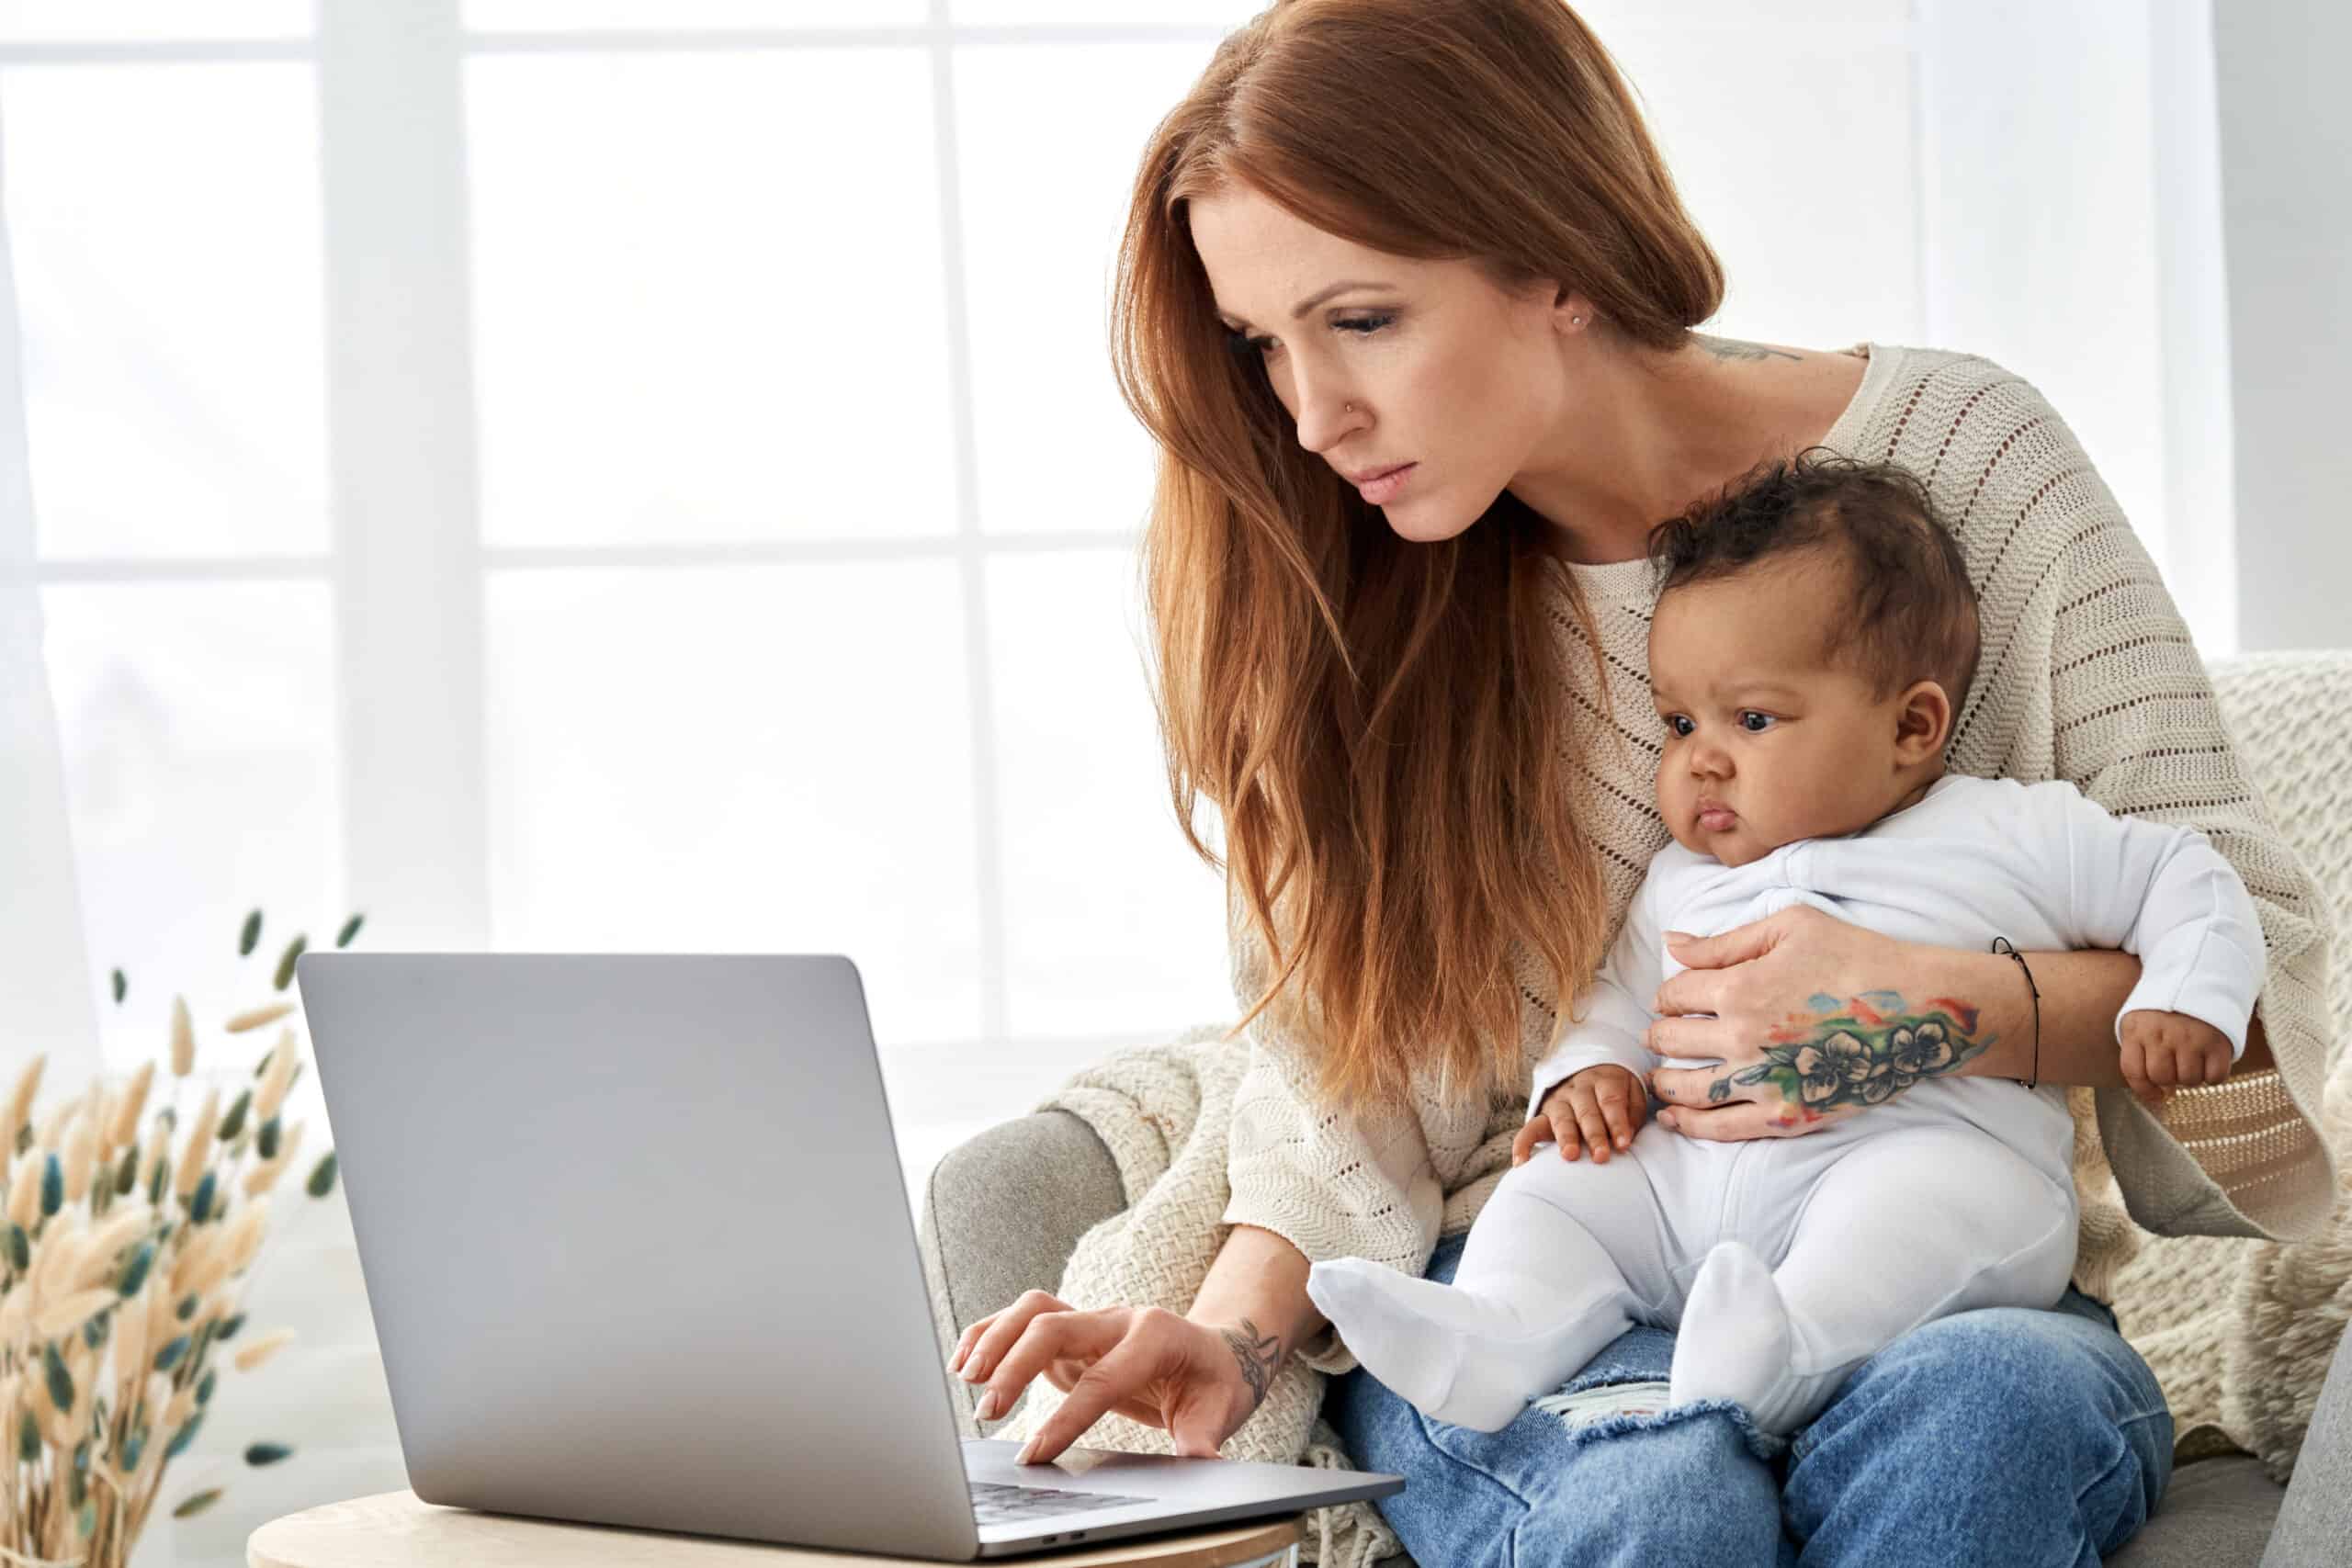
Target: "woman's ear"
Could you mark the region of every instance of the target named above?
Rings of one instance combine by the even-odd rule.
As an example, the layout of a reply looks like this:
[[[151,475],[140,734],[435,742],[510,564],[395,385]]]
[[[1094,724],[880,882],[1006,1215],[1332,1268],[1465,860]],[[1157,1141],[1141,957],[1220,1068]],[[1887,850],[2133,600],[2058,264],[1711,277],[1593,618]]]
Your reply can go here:
[[[1943,750],[1954,717],[1950,699],[1938,681],[1924,679],[1915,682],[1902,694],[1896,704],[1896,762],[1905,766],[1932,759]]]

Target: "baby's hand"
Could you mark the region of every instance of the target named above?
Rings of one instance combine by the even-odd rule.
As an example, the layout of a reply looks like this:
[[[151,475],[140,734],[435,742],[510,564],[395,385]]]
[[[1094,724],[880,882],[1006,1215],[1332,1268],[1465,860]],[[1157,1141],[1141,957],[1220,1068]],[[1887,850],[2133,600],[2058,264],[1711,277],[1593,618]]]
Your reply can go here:
[[[2231,1042],[2225,1034],[2203,1020],[2176,1012],[2143,1009],[2125,1013],[2120,1021],[2120,1066],[2130,1089],[2152,1111],[2160,1111],[2172,1089],[2222,1082],[2233,1066]]]
[[[1627,1148],[1647,1115],[1647,1089],[1640,1077],[1615,1064],[1601,1064],[1577,1072],[1554,1088],[1513,1141],[1512,1165],[1522,1164],[1547,1135],[1556,1141],[1563,1159],[1577,1159],[1581,1146],[1589,1145],[1596,1163],[1606,1163],[1612,1145],[1619,1151]]]

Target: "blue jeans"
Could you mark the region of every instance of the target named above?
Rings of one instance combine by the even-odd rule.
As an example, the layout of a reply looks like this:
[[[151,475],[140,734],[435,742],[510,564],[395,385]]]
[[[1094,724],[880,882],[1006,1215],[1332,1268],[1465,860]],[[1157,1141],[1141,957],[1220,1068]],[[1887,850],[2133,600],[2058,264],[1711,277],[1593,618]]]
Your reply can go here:
[[[1405,1475],[1406,1488],[1375,1505],[1419,1568],[1711,1564],[1752,1565],[2097,1564],[2139,1530],[2172,1473],[2173,1421],[2154,1376],[2118,1332],[2109,1310],[2071,1288],[2054,1309],[1984,1308],[1917,1327],[1858,1368],[1820,1416],[1783,1446],[1757,1435],[1738,1405],[1705,1401],[1651,1415],[1614,1415],[1573,1430],[1535,1404],[1492,1434],[1429,1419],[1360,1368],[1329,1383],[1323,1411],[1359,1467]],[[1668,1379],[1674,1336],[1636,1325],[1603,1349],[1562,1389]],[[1441,1237],[1425,1277],[1451,1282],[1467,1233]]]

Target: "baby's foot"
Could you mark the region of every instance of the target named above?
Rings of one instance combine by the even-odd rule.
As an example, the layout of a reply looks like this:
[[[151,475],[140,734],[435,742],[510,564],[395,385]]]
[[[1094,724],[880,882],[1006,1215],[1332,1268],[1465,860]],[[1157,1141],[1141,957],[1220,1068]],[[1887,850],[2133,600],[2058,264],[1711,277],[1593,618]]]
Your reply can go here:
[[[1357,1359],[1374,1376],[1430,1418],[1489,1433],[1509,1425],[1534,1394],[1555,1386],[1563,1373],[1552,1373],[1543,1352],[1556,1335],[1530,1335],[1519,1314],[1508,1304],[1447,1284],[1407,1276],[1399,1270],[1359,1258],[1340,1258],[1312,1264],[1306,1282],[1307,1293]]]
[[[1786,1438],[1820,1413],[1841,1378],[1801,1370],[1809,1359],[1770,1268],[1749,1245],[1726,1239],[1711,1250],[1694,1279],[1678,1332],[1670,1376],[1670,1400],[1675,1405],[1705,1399],[1726,1399],[1746,1406],[1759,1430]]]

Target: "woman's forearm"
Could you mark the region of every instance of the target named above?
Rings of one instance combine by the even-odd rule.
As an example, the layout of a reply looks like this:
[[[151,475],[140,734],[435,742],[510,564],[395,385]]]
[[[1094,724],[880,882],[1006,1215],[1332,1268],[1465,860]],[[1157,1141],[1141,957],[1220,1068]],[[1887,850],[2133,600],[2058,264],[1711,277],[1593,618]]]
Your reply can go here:
[[[1329,1324],[1306,1292],[1309,1261],[1296,1247],[1277,1233],[1252,1225],[1236,1224],[1220,1248],[1186,1315],[1189,1321],[1221,1330],[1232,1347],[1244,1379],[1261,1402],[1285,1359]]]
[[[2016,960],[2004,953],[1978,953],[1947,948],[1935,950],[1943,975],[1937,994],[1976,1009],[1977,1027],[1973,1038],[1991,1043],[1956,1069],[1963,1075],[2006,1077],[2071,1086],[2116,1087],[2124,1084],[2114,1023],[2122,1004],[2140,976],[2141,963],[2134,954],[2104,949],[2023,952],[2033,988]],[[2034,989],[2039,991],[2039,1066],[2035,1055],[2036,1032]]]

